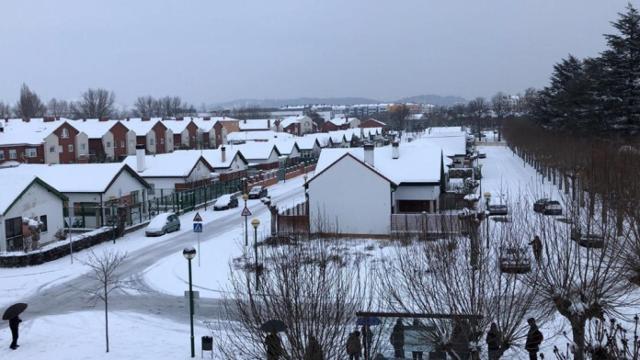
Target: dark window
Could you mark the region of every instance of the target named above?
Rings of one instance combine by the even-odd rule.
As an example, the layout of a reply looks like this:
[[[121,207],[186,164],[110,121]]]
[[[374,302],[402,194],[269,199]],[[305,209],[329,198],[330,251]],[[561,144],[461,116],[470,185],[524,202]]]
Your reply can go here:
[[[7,243],[7,250],[12,251],[23,250],[22,225],[22,217],[15,217],[17,218],[5,219],[5,235]]]
[[[41,217],[40,215],[41,228],[41,232],[46,232],[48,229],[47,215],[42,215]]]
[[[431,212],[430,205],[433,201],[429,200],[398,200],[398,212],[403,213],[418,213],[427,212],[427,213]]]
[[[80,203],[74,203],[74,215],[75,217],[84,216],[96,216],[96,210],[98,207],[98,203],[82,202]]]

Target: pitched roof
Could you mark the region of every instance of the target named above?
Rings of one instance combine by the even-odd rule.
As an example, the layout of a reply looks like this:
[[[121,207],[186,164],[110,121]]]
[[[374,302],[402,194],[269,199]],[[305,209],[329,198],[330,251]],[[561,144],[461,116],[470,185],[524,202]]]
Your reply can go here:
[[[225,161],[222,161],[222,152],[221,147],[217,149],[207,149],[202,151],[202,154],[204,157],[211,165],[215,169],[224,169],[229,168],[232,164],[236,157],[241,161],[248,165],[248,162],[243,155],[238,149],[232,148],[227,145],[225,147]]]
[[[66,200],[67,198],[41,179],[34,175],[25,173],[14,173],[12,171],[10,176],[0,176],[0,197],[0,215],[5,215],[22,195],[25,192],[34,184],[40,185],[57,196],[62,200]]]
[[[149,187],[148,183],[143,179],[130,167],[123,163],[111,163],[95,164],[57,164],[53,165],[35,164],[21,164],[20,166],[0,169],[0,177],[6,176],[10,177],[15,176],[28,175],[37,176],[57,190],[62,193],[104,193],[120,174],[124,171],[129,173],[140,182],[142,186]]]
[[[282,156],[278,150],[273,143],[263,142],[247,142],[247,143],[235,145],[225,145],[227,151],[234,151],[236,150],[241,152],[245,159],[249,161],[254,160],[264,160],[268,159],[271,155],[274,150],[278,156]]]
[[[331,168],[333,166],[338,163],[342,160],[346,158],[350,158],[354,160],[366,168],[370,170],[375,174],[381,177],[387,181],[394,186],[398,185],[397,184],[379,171],[374,167],[370,166],[356,156],[349,152],[344,152],[344,153],[325,167],[320,170],[316,167],[315,174],[307,183],[311,182]]]
[[[239,127],[241,131],[254,130],[269,130],[271,125],[273,125],[273,121],[270,119],[248,119],[244,120],[239,120]]]
[[[143,177],[188,177],[201,160],[213,172],[213,168],[198,150],[177,150],[171,153],[158,154],[145,156],[145,169],[141,172],[137,173]],[[137,158],[135,154],[127,157],[122,161],[127,164],[133,169],[137,170]]]
[[[46,122],[39,118],[26,122],[21,119],[9,119],[8,121],[0,120],[2,122],[0,125],[4,130],[0,133],[0,145],[13,145],[26,144],[35,145],[44,143],[44,138],[48,136],[64,122],[62,121]]]

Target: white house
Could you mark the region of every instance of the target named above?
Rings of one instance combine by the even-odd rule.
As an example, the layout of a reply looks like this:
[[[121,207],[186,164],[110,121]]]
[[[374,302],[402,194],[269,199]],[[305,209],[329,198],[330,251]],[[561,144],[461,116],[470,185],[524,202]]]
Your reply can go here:
[[[252,166],[267,169],[275,168],[279,166],[281,155],[277,148],[273,143],[263,142],[248,142],[244,144],[226,146],[226,151],[240,151],[251,167]]]
[[[9,169],[18,174],[36,175],[68,198],[68,205],[73,227],[88,228],[96,228],[106,224],[114,206],[136,206],[146,201],[149,184],[143,179],[128,165],[121,163],[106,163],[102,164],[65,164],[47,165],[25,164]]]
[[[64,226],[63,212],[64,202],[67,198],[51,186],[36,176],[15,171],[11,168],[0,169],[0,220],[0,252],[11,251],[23,251],[23,241],[22,222],[24,217],[41,221],[40,245],[55,241],[55,233]]]
[[[366,144],[364,148],[322,149],[313,178],[307,183],[309,198],[309,209],[311,229],[320,230],[314,223],[335,223],[334,219],[339,219],[339,231],[351,234],[367,234],[388,235],[391,219],[390,215],[394,213],[434,213],[439,211],[442,157],[440,148],[424,143],[420,144],[396,144],[376,148]],[[381,190],[381,177],[389,184],[385,191]],[[368,218],[376,221],[364,220]]]
[[[139,149],[138,153],[134,156],[128,156],[123,162],[128,165],[138,173],[151,187],[149,193],[150,197],[165,195],[178,191],[209,184],[211,180],[211,173],[215,170],[198,150],[177,150],[171,153],[152,155],[144,155],[144,149]]]
[[[234,179],[244,177],[248,168],[249,164],[241,152],[236,149],[229,149],[228,151],[226,146],[222,146],[217,149],[209,149],[202,151],[202,155],[213,168],[215,173],[219,173],[222,179]]]
[[[321,149],[320,143],[316,137],[309,136],[305,136],[296,139],[296,143],[300,151],[302,158],[314,158],[319,156]]]

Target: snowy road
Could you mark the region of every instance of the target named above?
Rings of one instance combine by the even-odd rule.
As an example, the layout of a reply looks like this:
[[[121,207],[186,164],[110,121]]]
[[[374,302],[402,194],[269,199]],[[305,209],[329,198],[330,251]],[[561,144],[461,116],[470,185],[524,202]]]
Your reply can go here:
[[[128,259],[118,271],[122,276],[133,280],[135,290],[122,294],[113,294],[110,300],[110,310],[134,312],[144,315],[153,315],[183,322],[188,321],[185,299],[180,296],[174,296],[161,293],[148,286],[144,279],[144,271],[162,259],[179,254],[185,246],[192,245],[194,238],[193,233],[189,230],[161,237],[149,245],[129,252]],[[52,284],[43,284],[31,295],[19,301],[29,303],[28,319],[95,309],[96,305],[88,302],[85,290],[91,287],[91,283],[84,275],[68,280],[59,280]],[[203,243],[214,239],[215,235],[241,229],[240,208],[209,214],[213,212],[208,208],[206,218],[212,216],[213,220],[205,224],[201,239]],[[302,177],[274,186],[270,193],[274,202],[282,206],[303,198]],[[221,299],[199,299],[199,316],[206,318],[218,318],[222,309]],[[267,216],[268,212],[266,207],[258,201],[249,201],[249,207],[255,217]],[[144,236],[142,229],[132,235],[139,237]],[[183,221],[183,229],[192,225]],[[97,304],[97,309],[102,309],[102,304]],[[3,322],[0,327],[5,327],[7,323]],[[117,244],[112,249],[118,250]]]

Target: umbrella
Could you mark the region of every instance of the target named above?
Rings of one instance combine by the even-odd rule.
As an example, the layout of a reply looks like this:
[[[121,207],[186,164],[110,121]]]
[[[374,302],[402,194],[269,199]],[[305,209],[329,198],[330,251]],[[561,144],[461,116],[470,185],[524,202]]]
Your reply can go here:
[[[25,303],[17,303],[13,305],[12,305],[8,308],[5,311],[2,318],[4,320],[9,320],[19,315],[26,309],[28,305]]]
[[[266,322],[260,327],[261,332],[262,331],[267,332],[282,332],[287,330],[287,327],[282,320],[270,320]]]
[[[361,325],[372,326],[379,325],[381,324],[381,320],[377,317],[359,317],[357,320],[357,325]]]

